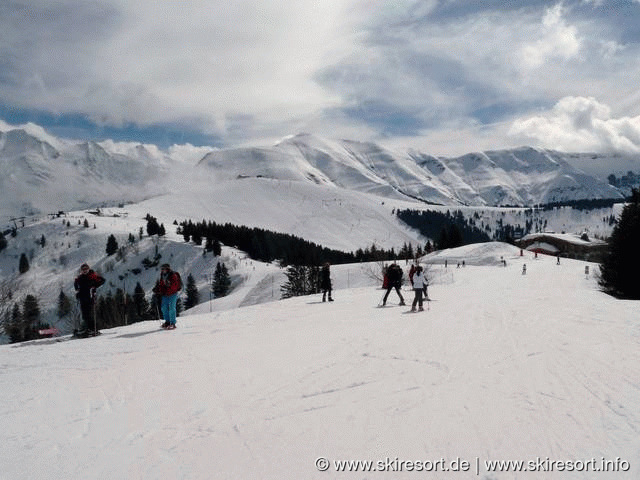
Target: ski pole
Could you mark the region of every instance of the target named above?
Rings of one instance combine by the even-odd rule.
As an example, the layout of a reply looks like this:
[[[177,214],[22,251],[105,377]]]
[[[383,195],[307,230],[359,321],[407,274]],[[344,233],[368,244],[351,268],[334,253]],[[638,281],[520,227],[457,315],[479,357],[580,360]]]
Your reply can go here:
[[[378,307],[381,307],[383,303],[384,299],[386,295],[386,291],[385,293],[381,299],[380,300],[378,304]]]
[[[92,294],[92,308],[93,312],[94,332],[94,336],[97,335],[97,325],[96,310],[95,291]]]
[[[79,330],[80,324],[80,317],[82,314],[82,310],[81,303],[79,299],[80,298],[76,298],[77,302],[77,310],[75,314],[74,315],[74,334]]]

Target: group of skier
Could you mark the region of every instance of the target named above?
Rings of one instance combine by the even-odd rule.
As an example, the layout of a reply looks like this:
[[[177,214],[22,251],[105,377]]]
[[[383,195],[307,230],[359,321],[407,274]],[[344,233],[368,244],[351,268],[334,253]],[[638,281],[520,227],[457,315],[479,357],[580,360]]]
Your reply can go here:
[[[82,321],[81,327],[73,332],[77,336],[84,337],[98,334],[95,311],[96,301],[96,289],[105,284],[105,279],[84,263],[80,269],[80,273],[74,281],[74,286],[80,306]],[[160,326],[164,329],[171,330],[176,328],[176,307],[179,293],[183,287],[181,278],[178,272],[172,270],[169,264],[162,264],[160,275],[151,291],[160,297],[161,310],[164,323]],[[413,264],[409,271],[409,278],[414,294],[411,311],[423,311],[423,299],[429,300],[427,294],[427,281],[422,266]],[[400,299],[400,305],[406,305],[401,291],[403,276],[403,269],[395,262],[384,269],[384,275],[383,286],[386,290],[381,306],[385,306],[391,290],[395,289]],[[320,274],[320,285],[323,302],[333,302],[330,265],[327,261],[323,266]]]
[[[96,301],[96,289],[105,284],[105,279],[84,263],[80,269],[80,274],[75,278],[74,287],[81,311],[82,323],[79,329],[74,330],[74,335],[80,337],[94,336],[98,334],[95,311]],[[162,316],[164,323],[160,326],[164,329],[171,330],[176,328],[176,320],[177,314],[176,307],[179,293],[183,287],[181,278],[178,272],[172,270],[169,264],[164,263],[161,267],[161,272],[152,291],[160,298]],[[331,302],[331,293],[329,289],[329,299]]]
[[[409,271],[409,280],[414,292],[414,296],[410,312],[423,311],[423,303],[425,299],[429,301],[427,290],[428,283],[422,266],[416,264],[412,264]],[[399,298],[401,306],[406,305],[401,289],[403,280],[403,269],[395,262],[383,269],[383,287],[386,291],[381,303],[379,306],[385,306],[390,293],[394,288]],[[321,271],[320,284],[322,295],[322,301],[326,302],[328,292],[328,300],[333,301],[331,294],[331,290],[330,267],[329,263],[325,263]]]
[[[424,273],[423,266],[412,264],[409,271],[409,280],[414,293],[414,297],[411,308],[411,312],[424,311],[423,302],[425,298],[428,302],[427,289],[428,283]],[[383,273],[383,288],[386,288],[386,292],[382,300],[381,306],[385,306],[391,290],[395,289],[400,299],[400,305],[406,305],[403,297],[401,291],[403,276],[403,270],[398,264],[394,262],[385,269]],[[416,305],[418,308],[416,311]]]

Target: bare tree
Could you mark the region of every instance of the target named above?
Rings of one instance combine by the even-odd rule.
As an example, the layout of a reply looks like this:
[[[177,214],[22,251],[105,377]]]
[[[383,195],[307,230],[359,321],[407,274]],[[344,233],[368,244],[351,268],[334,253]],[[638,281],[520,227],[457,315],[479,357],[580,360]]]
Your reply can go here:
[[[363,273],[369,278],[376,281],[380,285],[382,285],[384,278],[384,272],[386,265],[390,262],[386,261],[380,260],[376,262],[369,262],[363,265],[362,268]]]

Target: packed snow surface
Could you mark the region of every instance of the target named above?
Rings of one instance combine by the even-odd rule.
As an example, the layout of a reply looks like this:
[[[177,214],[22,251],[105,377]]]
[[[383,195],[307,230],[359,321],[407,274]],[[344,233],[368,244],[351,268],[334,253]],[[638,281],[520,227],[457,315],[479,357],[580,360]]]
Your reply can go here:
[[[450,251],[424,259],[431,282],[425,311],[413,315],[397,305],[396,292],[391,293],[387,308],[377,308],[383,293],[361,264],[332,267],[335,303],[322,303],[318,295],[212,312],[180,317],[176,331],[162,331],[155,320],[105,331],[101,336],[84,340],[50,339],[0,347],[0,427],[1,435],[0,479],[343,479],[409,478],[556,479],[640,479],[640,331],[637,302],[616,300],[599,292],[596,279],[584,271],[588,263],[533,255],[502,244],[489,244]],[[490,472],[486,461],[523,461],[537,472]],[[373,461],[374,472],[338,472],[336,461]],[[559,471],[558,462],[583,462],[581,471]],[[430,471],[412,471],[407,462],[423,462]],[[441,471],[466,461],[469,471]],[[618,472],[593,472],[605,462]],[[465,267],[455,268],[456,259],[465,259]],[[406,286],[403,294],[408,302],[413,296]]]

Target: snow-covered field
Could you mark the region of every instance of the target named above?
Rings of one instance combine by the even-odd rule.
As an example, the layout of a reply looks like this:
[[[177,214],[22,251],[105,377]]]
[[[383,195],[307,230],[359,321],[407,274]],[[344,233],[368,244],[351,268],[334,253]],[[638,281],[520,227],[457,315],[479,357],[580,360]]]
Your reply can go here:
[[[208,313],[206,302],[198,314],[181,317],[176,331],[162,331],[154,321],[104,331],[100,337],[84,340],[45,340],[0,347],[0,479],[359,479],[396,478],[567,479],[640,479],[640,328],[637,302],[616,300],[599,292],[590,263],[541,256],[537,259],[505,244],[484,244],[441,253],[427,269],[433,280],[428,292],[433,299],[424,313],[407,314],[408,307],[376,308],[383,293],[361,265],[333,267],[336,302],[322,303],[319,296],[303,297]],[[486,461],[523,461],[532,472],[491,472]],[[337,472],[337,461],[371,461],[378,472]],[[466,267],[454,268],[458,260],[465,259]],[[388,305],[398,300],[392,291]],[[596,472],[604,467],[618,472]]]

